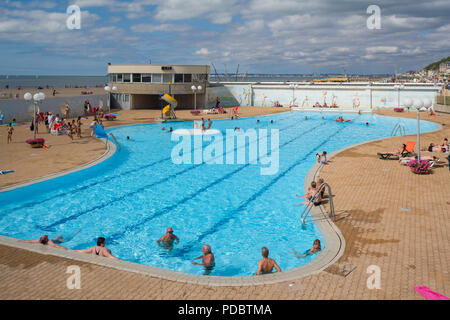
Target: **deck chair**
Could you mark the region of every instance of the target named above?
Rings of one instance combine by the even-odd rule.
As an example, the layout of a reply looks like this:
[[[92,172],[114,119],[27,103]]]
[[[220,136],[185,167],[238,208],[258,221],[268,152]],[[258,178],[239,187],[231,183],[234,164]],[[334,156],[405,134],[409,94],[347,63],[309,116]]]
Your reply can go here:
[[[378,153],[376,154],[381,157],[379,158],[385,160],[392,159],[390,158],[395,157],[397,161],[401,155],[401,157],[406,157],[413,156],[414,152],[415,142],[413,141],[408,141],[405,148],[400,154],[388,153]]]

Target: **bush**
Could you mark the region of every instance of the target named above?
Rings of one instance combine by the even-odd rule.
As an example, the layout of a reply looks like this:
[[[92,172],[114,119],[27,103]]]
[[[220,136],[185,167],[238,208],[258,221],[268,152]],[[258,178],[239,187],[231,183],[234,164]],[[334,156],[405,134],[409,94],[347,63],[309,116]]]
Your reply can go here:
[[[431,171],[431,166],[430,162],[425,160],[421,160],[420,162],[416,159],[414,160],[409,161],[407,165],[410,167],[411,171],[417,174],[429,174]]]

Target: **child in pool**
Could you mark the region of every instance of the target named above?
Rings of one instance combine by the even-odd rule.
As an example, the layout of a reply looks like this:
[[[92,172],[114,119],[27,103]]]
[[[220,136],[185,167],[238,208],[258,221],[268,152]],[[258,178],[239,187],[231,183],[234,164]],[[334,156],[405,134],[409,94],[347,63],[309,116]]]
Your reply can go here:
[[[295,251],[291,251],[291,253],[295,255],[298,258],[303,258],[309,255],[316,254],[321,251],[321,244],[319,239],[315,239],[313,243],[313,247],[312,248],[307,250],[302,254],[300,254]]]

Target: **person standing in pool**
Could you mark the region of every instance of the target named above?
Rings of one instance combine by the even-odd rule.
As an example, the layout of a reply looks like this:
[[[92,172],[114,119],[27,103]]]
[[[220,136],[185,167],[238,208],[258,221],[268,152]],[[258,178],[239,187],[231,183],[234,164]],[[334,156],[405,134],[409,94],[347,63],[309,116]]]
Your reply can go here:
[[[205,275],[209,274],[214,267],[215,265],[215,259],[213,253],[212,253],[210,245],[206,244],[202,247],[202,251],[203,255],[193,259],[194,260],[200,259],[201,258],[202,259],[202,263],[198,263],[194,261],[192,263],[192,264],[197,265],[201,265],[205,267]]]
[[[39,238],[40,239],[34,240],[19,240],[19,242],[28,243],[39,243],[44,245],[48,245],[55,248],[59,248],[67,250],[67,248],[60,246],[56,244],[51,240],[48,239],[48,235],[44,235]]]
[[[281,272],[281,269],[273,259],[269,258],[268,259],[269,252],[268,248],[264,247],[262,249],[262,257],[263,257],[260,261],[259,259],[257,275],[271,273],[275,267],[276,271],[277,272]]]
[[[112,255],[110,250],[105,247],[105,241],[106,241],[104,237],[99,237],[97,240],[97,246],[94,246],[90,248],[81,250],[77,250],[77,252],[84,253],[89,253],[104,257],[110,258],[115,260],[119,260],[118,258]]]
[[[179,242],[179,238],[175,235],[173,233],[173,229],[170,227],[168,227],[166,231],[166,234],[162,236],[158,241],[157,239],[157,244],[161,247],[168,249],[170,252],[173,248],[173,243],[175,240],[177,245]]]
[[[209,130],[211,128],[212,124],[212,123],[211,119],[208,119],[208,123],[207,130]]]
[[[202,121],[201,124],[201,130],[204,131],[206,130],[205,121],[203,117],[201,120]]]

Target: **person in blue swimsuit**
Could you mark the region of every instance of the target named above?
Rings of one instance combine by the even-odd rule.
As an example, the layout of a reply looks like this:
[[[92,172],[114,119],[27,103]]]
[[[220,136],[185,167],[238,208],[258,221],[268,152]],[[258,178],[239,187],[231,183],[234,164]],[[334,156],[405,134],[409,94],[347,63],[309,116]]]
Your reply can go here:
[[[319,239],[315,239],[313,243],[313,247],[311,249],[307,249],[303,254],[300,254],[295,251],[294,251],[289,252],[293,254],[298,258],[303,258],[309,255],[316,254],[321,251],[321,243]]]

